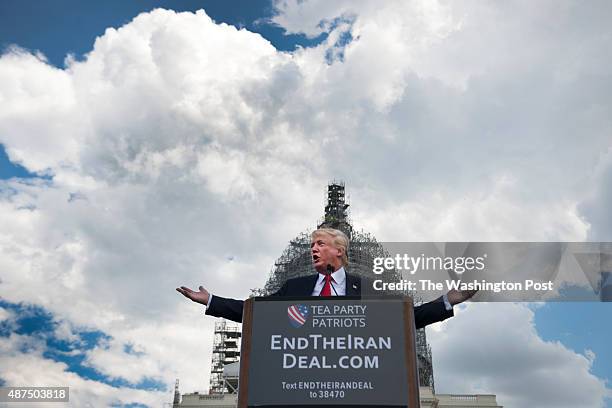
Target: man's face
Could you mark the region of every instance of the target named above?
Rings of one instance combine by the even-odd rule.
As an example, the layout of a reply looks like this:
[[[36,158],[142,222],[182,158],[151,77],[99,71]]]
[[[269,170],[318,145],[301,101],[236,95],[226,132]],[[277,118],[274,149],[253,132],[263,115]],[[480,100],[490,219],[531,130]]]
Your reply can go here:
[[[342,257],[342,249],[335,247],[332,237],[326,234],[320,234],[313,237],[311,244],[311,253],[315,269],[320,273],[325,273],[327,269],[327,265],[332,265],[335,271],[342,266],[341,255]]]

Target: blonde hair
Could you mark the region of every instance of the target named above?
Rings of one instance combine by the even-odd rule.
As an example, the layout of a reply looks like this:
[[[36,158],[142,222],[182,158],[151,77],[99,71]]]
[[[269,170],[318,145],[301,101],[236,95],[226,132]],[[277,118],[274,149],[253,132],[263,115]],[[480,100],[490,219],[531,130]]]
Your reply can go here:
[[[348,260],[348,256],[349,240],[345,233],[339,230],[330,228],[320,228],[312,232],[311,236],[311,240],[314,240],[316,236],[324,234],[330,236],[335,247],[343,249],[343,253],[341,259],[343,266],[348,266],[349,262]]]

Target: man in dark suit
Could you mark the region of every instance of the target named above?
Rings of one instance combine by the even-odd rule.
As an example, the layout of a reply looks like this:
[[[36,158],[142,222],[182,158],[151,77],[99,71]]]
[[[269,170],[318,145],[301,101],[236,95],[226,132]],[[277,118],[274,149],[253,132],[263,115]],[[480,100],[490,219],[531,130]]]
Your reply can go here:
[[[348,266],[348,239],[342,231],[326,228],[313,231],[311,238],[311,252],[314,268],[319,273],[308,276],[300,277],[288,280],[273,296],[361,296],[375,293],[369,280],[363,279],[359,276],[348,274],[343,267]],[[452,306],[469,299],[476,291],[461,291],[451,290],[445,295],[431,302],[423,304],[414,308],[416,329],[421,328],[429,324],[447,319],[453,316]],[[198,292],[183,286],[175,289],[188,298],[207,307],[206,314],[217,317],[221,317],[238,322],[242,322],[243,301],[212,295],[200,285]]]

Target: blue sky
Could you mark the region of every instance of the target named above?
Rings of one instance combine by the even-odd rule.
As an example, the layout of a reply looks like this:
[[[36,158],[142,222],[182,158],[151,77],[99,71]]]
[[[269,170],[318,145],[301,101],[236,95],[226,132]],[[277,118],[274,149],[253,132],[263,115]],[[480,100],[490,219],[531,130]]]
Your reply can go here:
[[[3,146],[0,145],[0,178],[7,179],[13,177],[24,178],[35,177],[36,175],[28,171],[22,166],[16,163],[10,161]]]
[[[44,344],[43,358],[67,364],[67,371],[75,373],[85,379],[101,382],[116,387],[128,387],[149,390],[166,390],[165,384],[159,380],[147,379],[135,384],[131,384],[123,379],[108,377],[85,363],[85,351],[98,347],[105,347],[105,342],[111,340],[109,336],[100,331],[82,329],[74,331],[76,336],[72,341],[56,337],[57,323],[52,314],[40,307],[34,305],[16,304],[10,303],[0,300],[0,307],[13,312],[16,318],[10,325],[5,320],[0,327],[0,336],[8,337],[12,333],[31,337]],[[134,353],[130,344],[125,344],[125,350],[127,354]]]
[[[417,10],[427,21],[413,20],[400,3],[388,7],[357,5],[348,14],[343,6],[309,7],[306,1],[276,12],[270,1],[58,1],[8,0],[0,2],[0,46],[6,54],[12,45],[43,54],[51,65],[63,71],[68,53],[81,62],[107,28],[125,26],[137,15],[160,7],[182,12],[203,9],[217,23],[225,23],[260,34],[279,51],[294,52],[301,47],[314,49],[289,61],[249,36],[250,45],[272,62],[270,75],[242,66],[241,56],[252,51],[246,46],[233,55],[239,68],[230,84],[196,83],[191,89],[213,89],[212,97],[170,99],[171,115],[147,104],[148,96],[117,93],[87,115],[96,119],[88,145],[76,136],[73,144],[39,147],[44,137],[54,138],[53,120],[34,109],[30,114],[37,126],[24,131],[26,142],[0,135],[0,189],[9,192],[4,221],[10,223],[4,268],[0,275],[0,285],[12,284],[13,293],[0,292],[0,305],[12,318],[0,322],[0,338],[23,335],[20,351],[37,350],[43,359],[67,365],[65,371],[112,387],[167,393],[170,399],[174,377],[193,378],[186,386],[195,389],[201,367],[193,368],[179,357],[186,351],[207,353],[212,322],[165,290],[177,284],[212,284],[242,298],[265,281],[268,269],[289,239],[321,216],[320,193],[328,179],[343,178],[353,195],[355,223],[385,240],[612,240],[607,212],[612,158],[609,142],[609,95],[604,95],[611,80],[598,42],[610,32],[599,8],[569,7],[558,12],[555,25],[535,24],[551,10],[503,5],[457,5],[457,10]],[[534,306],[536,332],[544,341],[557,342],[581,356],[590,349],[596,356],[590,372],[612,385],[612,304],[568,302]],[[114,359],[145,362],[146,376],[104,368]],[[7,158],[4,141],[37,166],[50,167],[38,175]],[[83,322],[67,305],[73,295],[75,305],[90,311],[94,323]],[[83,160],[81,173],[73,173],[68,152],[76,145]],[[160,299],[137,302],[129,292],[136,286],[138,293],[155,293]],[[87,294],[94,287],[108,305],[99,309]],[[399,37],[387,55],[386,44],[388,31]],[[503,51],[508,44],[521,44],[514,58]],[[38,296],[38,285],[49,281],[49,296]],[[20,183],[10,179],[34,180],[42,176],[46,183]],[[174,342],[185,350],[158,351]],[[502,27],[494,19],[515,12]],[[177,135],[154,131],[169,124]],[[282,28],[269,19],[283,12]],[[359,38],[355,46],[345,62],[345,48]],[[20,118],[6,127],[22,131]],[[219,72],[232,71],[236,66],[220,64]],[[477,16],[456,24],[455,16]],[[309,170],[314,152],[314,162],[324,170]],[[126,60],[133,54],[111,49]],[[190,142],[214,139],[210,146]],[[82,115],[69,111],[67,122]],[[218,56],[208,43],[202,50]],[[183,331],[189,339],[171,337]],[[162,100],[175,89],[157,95]],[[325,45],[320,55],[313,47]],[[221,101],[220,107],[203,101]]]
[[[568,347],[579,353],[584,353],[585,349],[590,349],[597,355],[593,365],[593,373],[601,377],[612,380],[612,349],[609,344],[612,337],[612,329],[609,323],[612,312],[612,303],[576,302],[548,302],[535,310],[535,325],[541,337],[548,341],[559,341]]]

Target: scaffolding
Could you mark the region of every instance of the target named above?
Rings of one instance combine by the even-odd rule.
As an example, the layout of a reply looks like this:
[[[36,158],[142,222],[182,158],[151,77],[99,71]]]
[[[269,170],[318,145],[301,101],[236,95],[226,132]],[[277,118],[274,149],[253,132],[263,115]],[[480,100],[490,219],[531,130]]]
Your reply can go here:
[[[325,210],[324,215],[317,224],[317,228],[332,228],[342,230],[350,240],[348,255],[349,265],[346,269],[348,273],[371,279],[374,258],[389,256],[382,245],[369,233],[355,230],[349,216],[349,205],[343,182],[333,181],[327,187]],[[314,273],[310,248],[310,231],[305,231],[296,236],[289,244],[275,263],[263,288],[252,290],[252,296],[267,296],[279,290],[285,281],[302,276],[310,275]],[[427,342],[425,329],[419,329],[416,334],[417,346],[417,355],[420,385],[434,388],[433,370],[431,348]],[[402,276],[395,270],[388,270],[376,278],[387,282],[398,282]],[[421,299],[415,297],[413,293],[406,291],[403,295],[412,296],[416,304],[422,303]]]
[[[318,224],[318,228],[333,228],[344,232],[350,240],[353,234],[353,229],[350,222],[348,209],[350,205],[345,194],[345,186],[343,182],[338,181],[334,181],[328,184],[327,194],[327,198],[325,206],[325,213],[323,218]]]
[[[229,364],[235,363],[240,360],[241,332],[239,325],[230,323],[224,320],[215,324],[213,348],[209,392],[211,394],[216,394],[235,393],[235,388],[227,384],[224,377],[224,367]]]
[[[174,391],[173,404],[172,403],[173,408],[177,408],[180,404],[181,400],[181,395],[179,389],[179,379],[177,378],[175,382],[175,387]]]

